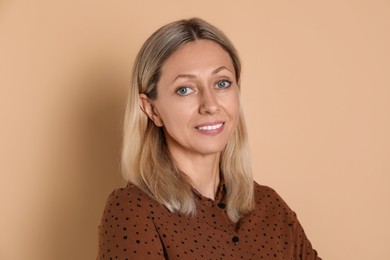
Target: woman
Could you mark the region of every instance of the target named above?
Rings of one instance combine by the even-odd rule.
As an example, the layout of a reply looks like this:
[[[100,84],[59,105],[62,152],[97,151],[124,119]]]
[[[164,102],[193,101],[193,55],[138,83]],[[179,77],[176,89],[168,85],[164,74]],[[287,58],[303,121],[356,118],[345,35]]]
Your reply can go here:
[[[239,97],[241,67],[236,51],[231,43],[221,31],[201,19],[194,19],[175,21],[160,28],[145,42],[136,59],[133,71],[132,83],[126,113],[122,159],[124,176],[128,183],[126,187],[114,191],[109,197],[99,229],[99,259],[223,259],[319,259],[307,238],[294,213],[272,189],[253,182],[248,155],[247,135]]]

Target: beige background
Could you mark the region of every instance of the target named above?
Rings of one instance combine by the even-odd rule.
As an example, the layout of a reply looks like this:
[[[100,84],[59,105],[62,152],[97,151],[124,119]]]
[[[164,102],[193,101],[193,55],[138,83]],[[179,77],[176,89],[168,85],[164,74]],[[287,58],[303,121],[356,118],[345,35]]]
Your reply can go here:
[[[63,1],[1,0],[0,5],[0,207],[0,259],[10,260],[33,259],[95,259],[97,244],[97,228],[107,195],[113,189],[123,184],[119,172],[119,158],[121,123],[131,66],[136,53],[144,40],[158,27],[174,19],[199,16],[222,28],[234,42],[243,60],[242,95],[249,128],[255,179],[276,189],[297,213],[312,243],[324,259],[389,259],[390,225],[390,135],[390,2],[385,0],[279,1],[205,1],[125,1],[79,0]]]

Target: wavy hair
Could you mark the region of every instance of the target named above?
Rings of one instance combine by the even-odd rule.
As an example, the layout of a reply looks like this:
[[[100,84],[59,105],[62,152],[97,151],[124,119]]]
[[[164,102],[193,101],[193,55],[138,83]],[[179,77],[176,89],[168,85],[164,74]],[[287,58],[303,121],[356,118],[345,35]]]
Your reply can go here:
[[[199,40],[210,40],[220,45],[230,56],[233,63],[237,82],[240,82],[241,65],[237,52],[232,44],[222,31],[210,24],[199,18],[175,21],[160,28],[147,39],[140,50],[135,60],[132,75],[132,82],[129,93],[125,115],[122,154],[122,163],[123,177],[128,181],[134,184],[155,200],[165,206],[172,212],[177,212],[187,215],[196,215],[196,207],[191,186],[176,166],[168,150],[162,129],[156,126],[144,113],[140,108],[139,94],[143,93],[152,99],[157,98],[157,86],[164,63],[177,49],[187,43]],[[246,127],[241,109],[237,128],[221,154],[220,161],[220,171],[225,181],[226,195],[226,211],[230,219],[235,222],[254,208],[254,199],[253,180],[249,157]]]

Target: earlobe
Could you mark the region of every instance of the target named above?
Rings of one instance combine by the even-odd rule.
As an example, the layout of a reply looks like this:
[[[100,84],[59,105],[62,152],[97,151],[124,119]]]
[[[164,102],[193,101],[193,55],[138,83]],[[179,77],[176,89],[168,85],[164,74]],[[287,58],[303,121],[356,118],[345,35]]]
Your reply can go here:
[[[150,99],[147,95],[143,94],[139,94],[139,102],[141,110],[153,121],[156,126],[161,127],[164,125],[158,113]]]

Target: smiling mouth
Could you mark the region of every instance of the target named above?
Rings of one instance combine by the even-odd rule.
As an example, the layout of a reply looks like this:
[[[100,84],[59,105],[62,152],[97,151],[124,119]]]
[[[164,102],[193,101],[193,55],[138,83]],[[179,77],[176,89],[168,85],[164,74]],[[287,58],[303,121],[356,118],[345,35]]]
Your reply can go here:
[[[196,127],[196,129],[203,131],[210,131],[220,129],[223,125],[225,123],[216,123],[218,124],[211,125],[207,125]]]

